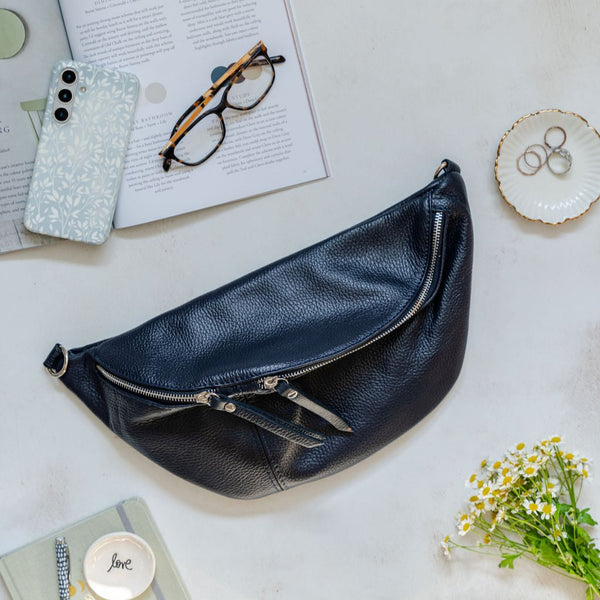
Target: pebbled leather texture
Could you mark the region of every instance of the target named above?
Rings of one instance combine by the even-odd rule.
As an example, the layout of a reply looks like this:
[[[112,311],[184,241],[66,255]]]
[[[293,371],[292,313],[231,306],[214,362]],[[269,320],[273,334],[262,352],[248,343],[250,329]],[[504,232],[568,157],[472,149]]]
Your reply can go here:
[[[430,412],[450,390],[461,369],[467,337],[472,259],[472,226],[465,188],[458,166],[447,160],[445,170],[425,188],[367,221],[161,315],[122,335],[68,351],[68,368],[61,380],[114,432],[152,460],[189,481],[233,498],[257,498],[332,474],[363,459],[397,438]],[[102,377],[97,365],[129,384],[162,393],[210,393],[209,403],[173,402],[150,397]],[[63,352],[54,348],[44,363],[52,372],[61,370]],[[266,376],[279,378],[276,389],[264,387]],[[297,391],[296,403],[285,396]],[[308,368],[302,375],[292,372]]]

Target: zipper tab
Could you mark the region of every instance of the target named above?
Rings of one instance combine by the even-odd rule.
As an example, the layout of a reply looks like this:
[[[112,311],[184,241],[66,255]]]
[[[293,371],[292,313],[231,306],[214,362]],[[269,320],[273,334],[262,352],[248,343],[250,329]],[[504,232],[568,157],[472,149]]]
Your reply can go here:
[[[201,405],[205,405],[209,406],[212,397],[217,395],[212,392],[203,391],[198,393],[193,396],[194,402]]]
[[[289,400],[324,419],[340,431],[347,432],[353,432],[352,427],[345,422],[342,418],[324,406],[314,399],[308,396],[298,388],[289,383],[287,379],[275,376],[271,376],[263,379],[263,384],[264,388],[275,392],[282,397]]]

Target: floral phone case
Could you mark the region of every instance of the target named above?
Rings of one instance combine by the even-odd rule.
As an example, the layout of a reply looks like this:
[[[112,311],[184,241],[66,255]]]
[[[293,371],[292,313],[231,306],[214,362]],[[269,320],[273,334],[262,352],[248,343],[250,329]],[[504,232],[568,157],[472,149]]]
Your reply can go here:
[[[131,74],[65,59],[56,64],[52,72],[50,88],[24,218],[25,228],[41,234],[95,244],[102,244],[110,233],[139,87],[137,78]]]

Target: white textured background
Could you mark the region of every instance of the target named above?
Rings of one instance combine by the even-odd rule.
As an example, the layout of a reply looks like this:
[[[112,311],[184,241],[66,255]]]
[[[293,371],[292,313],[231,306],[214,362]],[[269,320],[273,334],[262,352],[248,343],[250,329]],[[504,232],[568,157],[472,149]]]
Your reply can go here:
[[[516,440],[533,441],[548,433],[563,432],[571,446],[600,460],[598,429],[600,321],[598,263],[600,252],[600,204],[582,219],[555,228],[525,221],[501,200],[494,183],[493,164],[500,135],[521,115],[547,107],[575,111],[600,128],[600,47],[598,2],[591,0],[455,0],[410,2],[386,0],[296,0],[296,15],[333,173],[330,180],[113,234],[104,248],[65,244],[0,256],[1,289],[0,554],[133,495],[147,500],[194,600],[415,599],[560,600],[584,598],[584,588],[534,565],[517,563],[516,571],[498,570],[496,560],[456,553],[449,563],[441,555],[439,539],[449,531],[467,493],[462,481],[484,456],[499,456]],[[442,405],[411,432],[369,460],[333,478],[253,502],[232,501],[187,484],[152,464],[106,430],[75,397],[46,375],[39,364],[56,340],[72,347],[117,334],[161,312],[372,215],[426,184],[441,159],[448,156],[461,165],[470,196],[476,238],[470,336],[464,368],[457,384]],[[600,517],[600,482],[591,481],[585,499]]]

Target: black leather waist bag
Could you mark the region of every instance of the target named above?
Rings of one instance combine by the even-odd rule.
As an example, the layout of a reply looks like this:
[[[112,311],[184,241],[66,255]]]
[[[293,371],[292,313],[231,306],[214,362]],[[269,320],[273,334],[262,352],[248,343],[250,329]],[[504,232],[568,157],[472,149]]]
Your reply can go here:
[[[413,426],[442,400],[460,373],[467,336],[472,257],[472,226],[463,182],[456,164],[446,160],[429,186],[369,220],[196,299],[117,337],[68,351],[57,344],[43,364],[69,387],[110,429],[150,459],[183,478],[227,496],[254,499],[338,472],[373,453]]]

